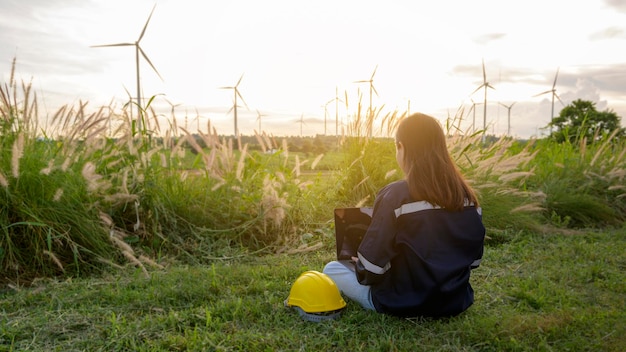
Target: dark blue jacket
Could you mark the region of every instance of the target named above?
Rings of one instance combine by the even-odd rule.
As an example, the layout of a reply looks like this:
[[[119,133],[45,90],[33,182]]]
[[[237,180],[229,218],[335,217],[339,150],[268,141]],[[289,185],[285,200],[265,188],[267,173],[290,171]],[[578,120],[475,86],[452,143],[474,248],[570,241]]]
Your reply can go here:
[[[474,302],[474,292],[469,282],[471,269],[478,267],[483,254],[485,231],[482,221],[481,209],[469,204],[461,211],[448,211],[424,201],[415,202],[410,198],[407,181],[398,181],[385,186],[377,195],[374,206],[372,221],[359,247],[356,274],[360,283],[370,285],[373,303],[378,312],[405,317],[427,316],[432,317],[444,317],[456,315],[466,310]]]

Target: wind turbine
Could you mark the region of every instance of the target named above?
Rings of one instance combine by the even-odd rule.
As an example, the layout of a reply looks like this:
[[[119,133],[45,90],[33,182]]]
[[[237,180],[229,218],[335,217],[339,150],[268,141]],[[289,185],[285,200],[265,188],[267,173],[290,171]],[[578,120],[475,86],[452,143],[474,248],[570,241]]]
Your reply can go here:
[[[550,125],[550,134],[552,131],[552,123],[554,116],[554,98],[556,97],[562,105],[564,105],[562,101],[556,92],[555,88],[560,68],[557,68],[557,69],[553,84],[551,89],[538,94],[534,95],[534,97],[549,93],[551,93],[552,96],[551,101],[551,106]]]
[[[374,92],[378,97],[378,94],[373,84],[373,79],[375,74],[377,70],[378,65],[377,64],[369,80],[361,80],[353,82],[355,83],[369,83],[369,105],[368,116],[369,118],[373,118],[372,102],[373,94]],[[368,130],[368,136],[372,137],[371,136],[371,127],[369,132]]]
[[[470,98],[472,105],[469,111],[473,113],[472,126],[472,133],[476,132],[475,131],[475,130],[476,110],[476,108],[475,110],[476,105],[480,105],[483,103],[477,103],[471,98]],[[469,115],[469,112],[468,113]]]
[[[300,124],[300,134],[301,138],[303,134],[303,125],[307,123],[304,122],[303,115],[302,113],[299,121],[298,121]]]
[[[166,97],[165,100],[171,107],[171,123],[169,120],[168,122],[170,126],[170,128],[174,128],[176,131],[177,127],[175,126],[177,126],[175,112],[175,108],[183,104],[181,103],[177,103],[175,104],[168,99]]]
[[[338,88],[336,85],[336,92],[334,100],[335,102],[335,136],[339,135],[338,134],[338,127],[339,123],[338,112],[338,105],[340,101],[343,102],[339,97],[338,94]],[[345,92],[346,96],[347,98],[347,92]]]
[[[483,58],[482,63],[483,79],[483,83],[475,89],[475,91],[471,94],[473,94],[482,88],[484,88],[484,99],[483,128],[483,136],[482,141],[485,142],[486,124],[487,102],[487,92],[488,88],[495,89],[489,82],[487,82],[484,60]]]
[[[511,110],[513,106],[517,102],[514,102],[509,105],[504,104],[500,102],[498,103],[508,109],[508,120],[507,131],[507,135],[510,136],[511,124]]]
[[[164,98],[166,102],[170,105],[171,109],[171,117],[174,118],[175,116],[175,108],[183,104],[181,103],[176,103],[176,104],[170,101],[169,99],[165,98]]]
[[[335,98],[330,100],[323,105],[322,106],[324,109],[324,135],[328,134],[327,133],[327,120],[328,110],[328,106],[331,102],[335,101]]]
[[[104,47],[127,46],[134,46],[136,53],[136,78],[137,100],[137,109],[138,113],[137,120],[138,130],[140,131],[142,127],[141,125],[142,117],[141,96],[140,73],[140,54],[145,59],[162,81],[163,79],[155,67],[140,46],[140,42],[144,35],[146,31],[148,25],[157,4],[155,4],[137,40],[133,43],[121,43],[100,45],[90,46],[93,47]]]
[[[242,80],[243,76],[243,73],[235,86],[226,86],[218,88],[220,89],[232,89],[234,93],[234,104],[232,109],[234,112],[234,135],[237,139],[239,135],[237,123],[238,123],[237,116],[237,98],[239,97],[242,101],[247,109],[249,109],[242,96],[239,91],[238,87]]]
[[[257,118],[259,125],[259,129],[258,133],[260,134],[262,133],[261,126],[261,120],[262,116],[267,116],[265,115],[260,113],[260,112],[257,108],[256,110],[257,114]]]

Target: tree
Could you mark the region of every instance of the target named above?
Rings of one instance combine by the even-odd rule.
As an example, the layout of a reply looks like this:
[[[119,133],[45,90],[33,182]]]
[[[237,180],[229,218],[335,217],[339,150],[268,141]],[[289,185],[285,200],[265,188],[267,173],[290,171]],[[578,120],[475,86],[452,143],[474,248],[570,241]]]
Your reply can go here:
[[[621,118],[613,111],[608,109],[602,112],[597,111],[594,102],[578,99],[565,107],[561,110],[559,116],[554,118],[548,125],[554,129],[550,137],[559,142],[569,141],[574,142],[586,137],[588,143],[601,138],[605,135],[612,133],[618,128],[617,136],[626,136],[626,130],[622,128],[620,122]]]

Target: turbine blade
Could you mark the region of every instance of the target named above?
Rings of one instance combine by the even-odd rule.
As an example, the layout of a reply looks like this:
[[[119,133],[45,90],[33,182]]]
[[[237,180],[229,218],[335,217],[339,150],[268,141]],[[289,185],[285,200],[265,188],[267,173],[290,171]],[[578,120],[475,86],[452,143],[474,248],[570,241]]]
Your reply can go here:
[[[491,84],[487,83],[486,87],[489,88],[494,89],[495,91],[495,89]]]
[[[147,20],[139,37],[137,41],[138,42],[140,42],[145,33],[146,30],[153,13],[156,7],[156,4],[155,4]]]
[[[357,81],[352,82],[354,83],[368,83],[371,81],[369,80],[361,80]]]
[[[476,88],[470,95],[472,95],[481,89],[486,85],[484,84],[482,84]]]
[[[240,83],[242,80],[244,74],[243,73],[240,77],[240,78],[235,86],[236,87],[238,87]]]
[[[487,82],[486,77],[486,73],[484,59],[483,57],[482,63],[483,77],[483,81],[486,85]]]
[[[379,95],[376,89],[372,83],[371,87],[373,91],[376,95],[378,97]]]
[[[371,76],[370,81],[373,80],[373,79],[378,67],[378,64],[377,64]]]
[[[535,97],[549,93],[553,92],[551,91],[553,90],[549,90],[545,91],[541,93],[539,93],[535,95],[532,96]]]
[[[163,79],[162,77],[156,68],[138,44],[137,43],[137,47],[140,52],[144,58],[152,68],[161,80],[163,81]]]
[[[244,104],[247,110],[248,109],[249,111],[249,108],[243,97],[240,93],[238,89],[236,88],[235,87],[235,92],[236,94],[241,100]]]
[[[554,81],[552,88],[554,89],[556,84],[560,68],[561,67],[557,68],[557,70]]]
[[[562,100],[560,98],[558,94],[557,95],[555,91],[554,94],[553,92],[554,96],[558,99],[560,103],[564,106],[564,104]]]
[[[98,47],[108,47],[125,46],[133,46],[136,44],[132,43],[119,43],[115,44],[111,44],[99,45],[95,45],[89,46],[93,48]]]
[[[218,89],[233,89],[236,87],[230,86],[225,86],[221,87],[218,87]]]

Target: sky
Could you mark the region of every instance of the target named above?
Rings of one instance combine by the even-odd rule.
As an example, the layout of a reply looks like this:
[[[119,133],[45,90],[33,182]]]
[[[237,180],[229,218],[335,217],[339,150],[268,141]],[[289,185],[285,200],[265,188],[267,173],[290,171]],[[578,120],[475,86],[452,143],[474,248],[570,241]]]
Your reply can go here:
[[[467,130],[475,117],[476,128],[483,128],[483,105],[476,105],[474,116],[471,104],[484,102],[483,76],[494,89],[487,89],[487,132],[498,135],[509,134],[523,138],[546,135],[551,115],[551,93],[535,96],[551,89],[558,69],[556,89],[555,117],[563,106],[577,99],[591,100],[599,111],[613,110],[626,122],[626,0],[524,0],[458,0],[426,1],[402,0],[379,1],[371,0],[262,0],[200,1],[186,0],[0,0],[0,84],[8,83],[12,60],[16,57],[16,77],[32,84],[39,98],[40,114],[50,116],[61,106],[87,102],[94,111],[104,105],[120,109],[136,92],[135,47],[92,47],[96,45],[136,42],[154,8],[140,45],[156,69],[158,75],[143,57],[140,61],[142,97],[156,96],[152,105],[160,116],[169,117],[173,108],[179,125],[206,130],[207,120],[222,134],[233,134],[233,89],[219,89],[234,86],[241,77],[238,89],[246,104],[239,99],[238,126],[241,134],[252,134],[258,127],[261,114],[261,130],[272,135],[333,134],[355,115],[359,99],[364,110],[369,106],[369,82],[357,83],[371,79],[376,92],[371,103],[382,115],[395,111],[423,112],[443,121],[463,109],[462,129]],[[337,95],[343,102],[335,104]]]

